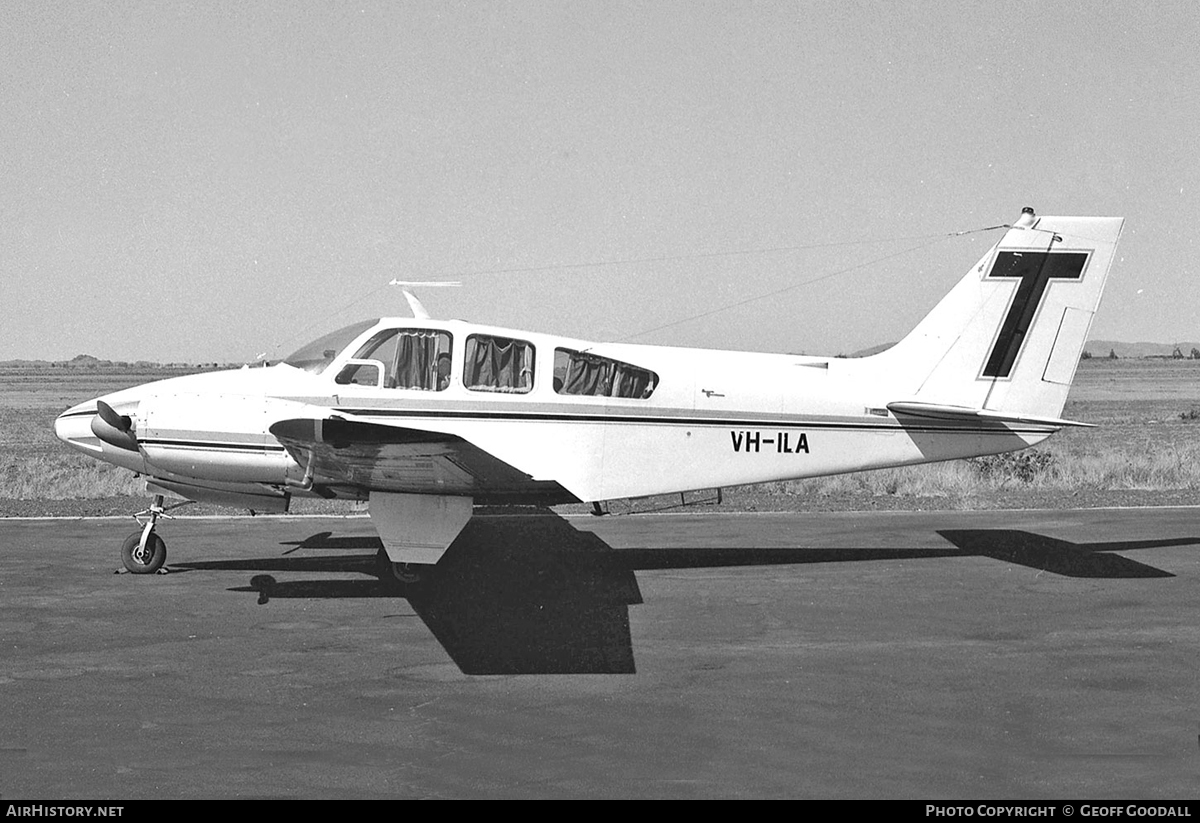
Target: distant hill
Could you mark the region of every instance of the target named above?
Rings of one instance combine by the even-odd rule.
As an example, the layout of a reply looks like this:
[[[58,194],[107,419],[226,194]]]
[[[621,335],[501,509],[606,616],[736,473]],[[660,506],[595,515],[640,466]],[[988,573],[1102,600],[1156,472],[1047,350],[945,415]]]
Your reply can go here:
[[[222,368],[236,368],[243,364],[195,363],[196,364],[179,362],[163,363],[142,360],[136,361],[115,361],[97,358],[87,354],[80,354],[69,360],[54,361],[19,359],[0,361],[0,368],[11,369],[27,369],[36,370],[43,369],[102,370],[107,371],[132,369],[151,370],[161,369],[170,370],[188,369],[195,370],[208,370]]]
[[[1119,341],[1101,340],[1089,340],[1085,347],[1085,351],[1090,352],[1093,357],[1100,358],[1107,357],[1110,352],[1115,352],[1119,358],[1136,358],[1159,357],[1170,358],[1177,347],[1185,358],[1190,358],[1193,349],[1200,351],[1200,342],[1159,343],[1147,342],[1140,342],[1128,343]]]

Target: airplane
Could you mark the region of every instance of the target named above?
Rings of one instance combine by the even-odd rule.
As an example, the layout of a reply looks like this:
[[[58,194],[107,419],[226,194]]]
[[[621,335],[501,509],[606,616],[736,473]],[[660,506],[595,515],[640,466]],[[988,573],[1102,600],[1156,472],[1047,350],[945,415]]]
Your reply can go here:
[[[415,317],[364,320],[318,338],[276,364],[176,377],[122,390],[70,407],[55,422],[56,435],[74,449],[142,475],[154,500],[122,547],[123,564],[131,573],[156,573],[166,561],[165,543],[157,533],[166,495],[266,512],[286,512],[296,496],[365,502],[382,544],[381,559],[402,582],[427,575],[472,517],[473,505],[590,503],[998,454],[1033,446],[1065,426],[1088,425],[1060,418],[1114,255],[1124,218],[1039,216],[1029,207],[912,331],[889,349],[860,359],[590,341],[430,317],[416,298],[406,292]]]

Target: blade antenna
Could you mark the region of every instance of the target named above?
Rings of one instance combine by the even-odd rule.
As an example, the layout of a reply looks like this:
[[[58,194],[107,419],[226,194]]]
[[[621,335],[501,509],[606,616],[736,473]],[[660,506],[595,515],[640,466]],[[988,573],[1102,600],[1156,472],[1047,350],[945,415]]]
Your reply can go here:
[[[400,286],[415,319],[426,320],[431,319],[430,314],[413,292],[410,287],[459,287],[461,282],[435,281],[406,281],[394,279],[388,284],[394,286]]]

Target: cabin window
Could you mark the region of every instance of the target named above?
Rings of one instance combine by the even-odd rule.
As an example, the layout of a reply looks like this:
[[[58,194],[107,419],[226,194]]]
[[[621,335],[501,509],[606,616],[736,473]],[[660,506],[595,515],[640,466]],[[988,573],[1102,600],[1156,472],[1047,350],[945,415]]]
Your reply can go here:
[[[442,391],[450,382],[452,337],[448,332],[435,329],[390,329],[373,336],[356,354],[354,360],[370,360],[378,362],[384,370],[383,387],[431,391]],[[356,367],[351,362],[339,376],[338,382],[355,382],[353,374],[346,376],[345,371]]]
[[[382,364],[376,361],[361,361],[351,360],[344,366],[335,379],[336,383],[340,385],[354,385],[372,387],[381,386]]]
[[[658,375],[652,371],[613,359],[558,347],[555,351],[554,374],[554,389],[558,394],[575,395],[605,396],[642,399],[650,397],[658,383]]]
[[[473,335],[467,338],[464,361],[463,376],[464,385],[470,390],[477,391],[511,393],[526,393],[532,390],[535,352],[532,344],[525,341],[487,335]]]

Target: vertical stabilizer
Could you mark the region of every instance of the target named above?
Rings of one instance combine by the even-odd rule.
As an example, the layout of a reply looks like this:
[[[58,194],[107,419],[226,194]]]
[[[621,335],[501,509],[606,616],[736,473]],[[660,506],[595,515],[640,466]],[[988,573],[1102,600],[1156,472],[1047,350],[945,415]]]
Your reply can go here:
[[[869,359],[898,401],[998,412],[1004,415],[1059,418],[1111,265],[1123,223],[1123,218],[1077,217],[1038,217],[1028,208],[1022,217],[907,337],[890,349]]]

